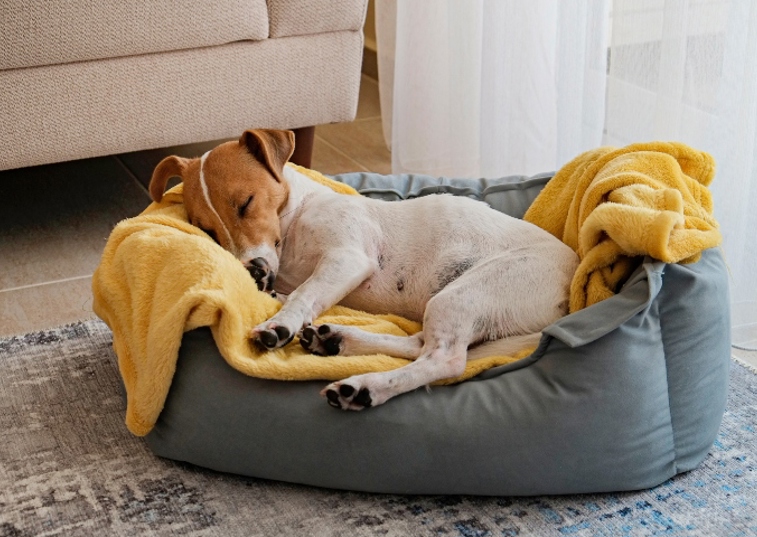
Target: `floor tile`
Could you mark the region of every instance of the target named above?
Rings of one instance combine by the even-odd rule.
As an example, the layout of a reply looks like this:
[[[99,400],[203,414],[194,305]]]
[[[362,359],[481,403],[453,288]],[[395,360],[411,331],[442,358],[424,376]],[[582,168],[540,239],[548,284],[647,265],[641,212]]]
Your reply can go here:
[[[311,168],[327,175],[332,175],[357,171],[369,171],[349,157],[341,150],[333,146],[316,135],[314,143],[313,156]]]
[[[385,143],[380,118],[359,120],[349,123],[323,125],[316,127],[316,134],[332,146],[338,148],[348,157],[370,171],[386,174],[391,173],[391,155]]]
[[[95,317],[92,309],[91,276],[82,278],[24,288],[11,291],[0,291],[0,337],[25,333],[49,328]]]
[[[122,219],[136,215],[148,205],[149,199],[146,193],[115,158],[105,157],[0,172],[0,290],[9,289],[71,278],[91,275],[99,262],[106,240],[114,226]]]

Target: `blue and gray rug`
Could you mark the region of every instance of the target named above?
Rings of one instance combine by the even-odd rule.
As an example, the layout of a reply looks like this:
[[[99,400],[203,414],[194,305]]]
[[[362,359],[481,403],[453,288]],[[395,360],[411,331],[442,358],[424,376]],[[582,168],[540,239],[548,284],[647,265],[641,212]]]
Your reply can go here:
[[[148,450],[143,441],[130,435],[123,424],[124,402],[109,330],[100,321],[89,321],[53,330],[0,340],[0,537],[121,535],[260,536],[296,535],[313,536],[455,536],[472,537],[532,535],[604,536],[669,535],[700,536],[757,536],[757,438],[757,374],[735,362],[732,366],[730,399],[719,435],[710,455],[698,469],[670,480],[652,490],[633,493],[533,498],[487,498],[448,496],[419,497],[349,493],[225,475],[159,459]]]

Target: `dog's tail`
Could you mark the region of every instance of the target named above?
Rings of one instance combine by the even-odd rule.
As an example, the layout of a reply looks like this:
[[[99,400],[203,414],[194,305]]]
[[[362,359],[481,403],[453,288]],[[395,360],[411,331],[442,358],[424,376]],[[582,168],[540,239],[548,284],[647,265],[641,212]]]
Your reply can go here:
[[[491,356],[510,356],[524,349],[537,347],[543,333],[539,332],[537,333],[508,337],[483,343],[474,347],[469,348],[467,358],[469,360]]]

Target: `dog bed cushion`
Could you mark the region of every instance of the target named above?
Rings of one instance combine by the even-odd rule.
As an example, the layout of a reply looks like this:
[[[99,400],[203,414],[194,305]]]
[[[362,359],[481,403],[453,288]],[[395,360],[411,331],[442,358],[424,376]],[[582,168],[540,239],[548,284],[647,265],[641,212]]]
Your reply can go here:
[[[231,368],[220,354],[207,326],[184,333],[174,376],[162,413],[145,441],[157,455],[225,472],[326,487],[374,492],[428,494],[529,495],[601,492],[649,488],[700,464],[715,439],[725,406],[730,358],[729,303],[726,268],[719,250],[710,248],[693,264],[667,264],[647,258],[616,295],[566,316],[547,328],[537,350],[524,360],[491,369],[464,383],[404,394],[379,407],[360,412],[345,412],[330,408],[318,394],[325,381],[283,382],[246,376]],[[479,199],[513,216],[522,217],[551,175],[472,181],[409,175],[384,176],[358,173],[334,177],[366,195],[384,199],[400,199],[445,192]]]

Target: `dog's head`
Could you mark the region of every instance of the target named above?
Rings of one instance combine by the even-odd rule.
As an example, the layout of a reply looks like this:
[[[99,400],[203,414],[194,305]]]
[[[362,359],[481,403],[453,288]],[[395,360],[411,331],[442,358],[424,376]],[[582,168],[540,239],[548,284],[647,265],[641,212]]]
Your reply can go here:
[[[190,223],[200,228],[224,248],[238,258],[253,274],[262,290],[270,290],[273,285],[273,277],[278,272],[281,234],[278,216],[288,200],[289,188],[283,177],[283,168],[294,150],[294,135],[291,131],[269,130],[247,130],[239,140],[224,143],[198,158],[189,159],[173,156],[163,159],[154,170],[149,187],[151,198],[157,202],[161,201],[169,179],[176,176],[184,183],[183,198]]]

